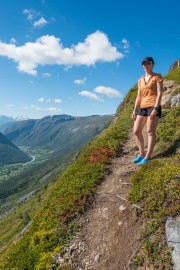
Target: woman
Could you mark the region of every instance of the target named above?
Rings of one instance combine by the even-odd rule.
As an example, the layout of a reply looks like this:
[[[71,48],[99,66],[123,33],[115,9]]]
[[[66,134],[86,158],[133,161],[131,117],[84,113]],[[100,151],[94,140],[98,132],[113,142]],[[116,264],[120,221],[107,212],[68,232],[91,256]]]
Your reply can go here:
[[[156,141],[156,128],[158,124],[159,118],[161,118],[161,102],[163,87],[163,79],[161,74],[153,72],[152,70],[154,66],[154,61],[152,57],[145,57],[142,62],[142,65],[145,71],[145,75],[141,77],[138,81],[138,92],[135,103],[134,109],[131,117],[134,121],[134,133],[139,150],[139,155],[133,159],[133,162],[139,164],[137,165],[142,165],[150,161],[152,152],[154,148]],[[144,139],[142,133],[143,128],[146,122],[147,124],[148,146],[147,152],[145,154],[144,147]]]

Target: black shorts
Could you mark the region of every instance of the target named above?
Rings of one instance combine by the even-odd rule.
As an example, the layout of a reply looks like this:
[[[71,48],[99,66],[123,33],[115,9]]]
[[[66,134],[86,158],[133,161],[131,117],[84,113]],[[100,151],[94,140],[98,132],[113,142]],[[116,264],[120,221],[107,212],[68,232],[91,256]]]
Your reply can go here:
[[[154,107],[151,107],[147,108],[139,108],[137,112],[137,115],[146,116],[150,116],[151,113]],[[156,116],[159,116],[160,119],[162,114],[161,106],[159,106],[159,108],[156,112]]]

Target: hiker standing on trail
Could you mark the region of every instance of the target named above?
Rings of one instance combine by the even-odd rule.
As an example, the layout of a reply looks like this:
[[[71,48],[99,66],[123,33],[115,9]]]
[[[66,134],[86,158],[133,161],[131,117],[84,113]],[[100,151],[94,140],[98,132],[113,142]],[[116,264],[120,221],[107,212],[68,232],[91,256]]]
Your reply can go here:
[[[159,118],[161,118],[161,102],[163,86],[163,79],[161,74],[153,72],[152,70],[155,63],[152,57],[145,57],[142,62],[142,65],[145,71],[145,75],[141,77],[138,81],[138,91],[133,112],[131,117],[134,121],[134,133],[137,145],[138,145],[140,155],[133,159],[133,162],[139,164],[137,165],[142,165],[150,161],[152,152],[154,148],[156,141],[156,128],[158,124]],[[146,122],[147,122],[148,147],[146,154],[144,148],[144,139],[142,134],[143,128]]]

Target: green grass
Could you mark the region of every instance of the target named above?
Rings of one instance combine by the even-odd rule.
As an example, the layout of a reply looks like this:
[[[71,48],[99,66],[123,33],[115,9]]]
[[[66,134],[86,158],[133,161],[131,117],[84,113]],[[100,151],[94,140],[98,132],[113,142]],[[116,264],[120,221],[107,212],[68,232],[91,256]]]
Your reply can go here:
[[[18,175],[10,178],[4,181],[0,181],[0,216],[13,208],[17,208],[19,205],[28,200],[33,196],[34,196],[51,182],[54,182],[59,174],[71,163],[77,152],[74,153],[70,153],[56,158],[52,158],[48,161],[42,163],[29,168],[25,170]]]
[[[78,228],[75,219],[78,213],[83,213],[90,202],[92,201],[92,195],[96,187],[103,179],[103,174],[106,169],[106,165],[110,163],[112,158],[118,154],[126,139],[129,131],[133,124],[131,116],[137,91],[137,84],[129,92],[122,104],[118,107],[116,116],[106,130],[105,129],[89,143],[85,146],[77,158],[57,180],[53,187],[48,191],[40,209],[33,219],[32,224],[26,234],[16,243],[12,245],[1,255],[0,268],[13,267],[20,269],[40,269],[44,270],[50,267],[52,260],[51,254],[61,251],[72,238],[75,232]],[[61,269],[68,269],[68,266],[65,266]]]
[[[163,269],[172,270],[172,266],[173,264],[171,254],[164,236],[165,234],[165,222],[168,216],[174,217],[180,213],[180,154],[177,154],[179,142],[180,142],[180,106],[178,106],[166,111],[166,115],[159,124],[157,130],[157,142],[154,151],[156,159],[152,160],[150,163],[143,166],[131,176],[131,180],[133,184],[131,192],[129,194],[128,198],[130,202],[138,204],[143,210],[139,214],[144,221],[144,229],[141,237],[142,245],[140,250],[134,260],[134,266],[150,266],[154,269],[163,270]]]
[[[171,155],[175,153],[177,148],[180,141],[180,106],[178,106],[166,111],[166,113],[162,120],[158,125],[156,134],[157,136],[157,142],[155,147],[154,154],[158,157],[167,156]]]
[[[174,69],[166,75],[165,74],[164,79],[178,81],[176,82],[180,82],[180,68],[175,68],[177,69]]]
[[[18,235],[33,217],[37,211],[41,204],[42,200],[44,196],[45,190],[43,189],[38,195],[30,200],[23,204],[20,204],[18,208],[15,209],[5,217],[0,219],[0,254],[1,254],[5,247],[10,246],[11,243],[16,239]]]
[[[111,124],[90,142],[83,149],[76,159],[47,191],[44,195],[44,199],[39,209],[33,219],[31,226],[24,236],[16,243],[8,247],[2,254],[0,261],[0,269],[11,268],[34,270],[45,270],[50,268],[53,260],[51,255],[59,254],[63,249],[71,240],[78,227],[75,219],[78,213],[83,213],[93,200],[93,194],[97,186],[103,179],[107,165],[111,163],[111,159],[116,157],[120,152],[129,132],[133,125],[131,117],[137,91],[137,84],[128,93],[121,105],[117,109],[116,115]],[[164,239],[164,222],[168,215],[174,216],[180,211],[178,202],[179,198],[179,190],[178,186],[179,176],[179,155],[176,154],[177,145],[179,138],[179,127],[177,129],[179,113],[179,107],[172,110],[166,109],[165,115],[159,124],[157,132],[157,144],[154,152],[156,158],[149,163],[141,167],[132,176],[133,187],[129,196],[129,200],[138,204],[143,208],[143,212],[137,213],[143,217],[145,224],[145,228],[142,234],[142,246],[134,261],[134,265],[154,266],[157,269],[171,269],[172,261],[170,252]],[[56,267],[61,270],[71,270],[70,266]],[[172,72],[170,78],[176,78],[177,72]],[[167,157],[162,159],[163,155]]]
[[[175,155],[175,156],[158,160],[154,160],[150,163],[134,173],[131,180],[132,180],[133,186],[128,198],[130,202],[138,204],[143,210],[140,215],[144,221],[145,225],[141,238],[142,244],[141,250],[135,259],[134,264],[138,266],[152,266],[156,269],[172,269],[172,260],[170,250],[164,237],[165,231],[165,222],[168,216],[174,217],[180,213],[180,155]],[[140,258],[144,258],[141,261]]]
[[[180,93],[180,87],[177,87],[173,92],[171,95],[171,97],[175,96]]]

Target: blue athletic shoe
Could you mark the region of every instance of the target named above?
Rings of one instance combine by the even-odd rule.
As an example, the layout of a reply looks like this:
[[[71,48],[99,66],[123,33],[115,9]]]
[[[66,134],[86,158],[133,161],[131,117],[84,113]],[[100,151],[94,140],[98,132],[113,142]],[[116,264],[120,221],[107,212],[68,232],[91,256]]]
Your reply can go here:
[[[137,163],[144,159],[144,157],[139,155],[140,156],[138,156],[135,158],[133,160],[134,163]]]
[[[143,158],[138,164],[138,165],[142,165],[148,163],[151,159],[152,158],[148,159]]]

